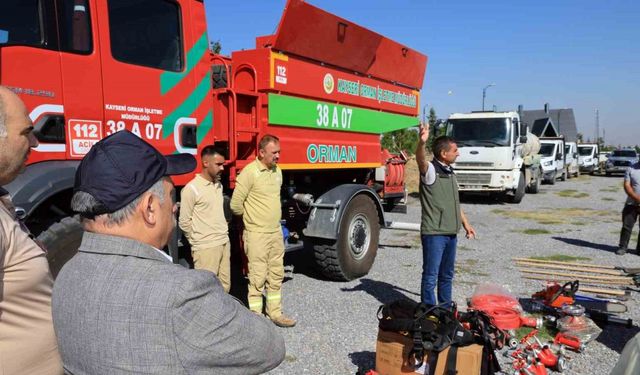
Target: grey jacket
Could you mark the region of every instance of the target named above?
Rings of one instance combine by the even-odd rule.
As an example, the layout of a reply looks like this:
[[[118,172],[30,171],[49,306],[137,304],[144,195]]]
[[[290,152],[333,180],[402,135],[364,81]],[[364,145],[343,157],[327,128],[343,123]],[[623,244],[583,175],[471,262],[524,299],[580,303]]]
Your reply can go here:
[[[55,281],[52,303],[54,325],[65,370],[73,375],[88,374],[255,374],[268,371],[281,364],[285,354],[284,340],[270,321],[251,312],[224,291],[216,277],[207,271],[191,270],[171,263],[153,247],[125,238],[85,232],[78,254],[65,265]]]

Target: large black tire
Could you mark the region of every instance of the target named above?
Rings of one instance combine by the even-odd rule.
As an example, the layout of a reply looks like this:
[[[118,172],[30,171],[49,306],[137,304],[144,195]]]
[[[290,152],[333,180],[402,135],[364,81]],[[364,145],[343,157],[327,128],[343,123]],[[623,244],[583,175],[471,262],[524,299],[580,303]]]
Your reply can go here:
[[[351,200],[346,208],[338,233],[338,239],[333,241],[313,239],[307,239],[314,251],[316,263],[323,275],[332,280],[345,281],[356,279],[367,274],[371,268],[376,257],[378,246],[380,227],[377,210],[375,205],[371,198],[365,195],[358,195]]]
[[[549,184],[554,185],[555,185],[557,177],[557,171],[555,171],[553,175],[549,181]]]
[[[53,224],[36,238],[44,245],[47,250],[47,257],[52,275],[55,278],[65,263],[71,259],[76,254],[81,242],[83,232],[83,228],[77,216],[72,217],[65,217],[59,222]]]
[[[568,174],[568,170],[569,169],[565,168],[564,167],[563,172],[561,176],[561,181],[566,181],[567,179]]]
[[[542,175],[542,171],[540,170],[532,183],[528,186],[527,191],[527,193],[534,194],[538,194],[541,183]]]
[[[524,173],[525,172],[521,172],[519,178],[518,185],[513,195],[508,195],[507,198],[508,202],[517,204],[521,202],[525,194],[526,184]]]

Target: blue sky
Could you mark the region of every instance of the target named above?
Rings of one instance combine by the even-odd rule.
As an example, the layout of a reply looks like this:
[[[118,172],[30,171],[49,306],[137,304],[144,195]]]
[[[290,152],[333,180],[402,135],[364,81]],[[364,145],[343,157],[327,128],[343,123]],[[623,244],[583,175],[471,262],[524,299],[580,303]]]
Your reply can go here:
[[[482,104],[482,88],[491,83],[497,84],[487,90],[486,107],[501,110],[515,110],[520,103],[526,109],[539,109],[547,102],[551,108],[573,108],[579,132],[593,139],[595,135],[595,110],[599,109],[601,129],[605,129],[607,144],[636,145],[640,141],[640,72],[640,1],[555,0],[523,1],[345,0],[309,0],[311,4],[361,25],[428,55],[429,61],[421,96],[421,106],[434,106],[439,117],[447,117],[449,113],[479,110]],[[254,36],[275,33],[286,0],[249,0],[235,1],[206,0],[210,40],[220,40],[225,55],[234,50],[255,48]]]

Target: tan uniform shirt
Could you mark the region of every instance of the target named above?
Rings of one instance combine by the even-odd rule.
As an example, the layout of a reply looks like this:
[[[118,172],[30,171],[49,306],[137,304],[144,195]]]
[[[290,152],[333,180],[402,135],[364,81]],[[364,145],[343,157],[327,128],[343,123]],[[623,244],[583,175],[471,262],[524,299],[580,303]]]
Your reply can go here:
[[[231,210],[236,215],[242,215],[244,224],[246,230],[255,232],[270,233],[276,232],[281,230],[280,220],[281,218],[281,202],[280,191],[282,184],[282,172],[278,166],[268,169],[261,161],[257,160],[248,165],[243,169],[238,177],[236,186],[231,201]]]
[[[62,374],[62,366],[57,346],[52,320],[51,299],[53,283],[45,253],[29,236],[29,232],[16,220],[14,208],[6,191],[0,189],[0,353],[0,375],[25,374]]]
[[[223,204],[223,191],[221,183],[215,183],[207,180],[199,174],[183,188],[181,192],[181,197],[179,226],[192,246],[217,246],[222,245],[229,241],[228,234],[228,225],[224,215]]]

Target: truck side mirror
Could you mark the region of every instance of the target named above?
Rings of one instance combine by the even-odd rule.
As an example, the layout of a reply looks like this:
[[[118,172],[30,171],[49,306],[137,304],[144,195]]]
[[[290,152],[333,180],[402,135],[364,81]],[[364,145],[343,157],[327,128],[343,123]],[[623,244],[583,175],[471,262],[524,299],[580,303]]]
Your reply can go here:
[[[563,160],[563,155],[561,154],[557,154],[556,156],[556,160],[561,161],[559,160]]]
[[[518,140],[518,142],[523,144],[527,142],[527,137],[525,136],[520,136]]]

